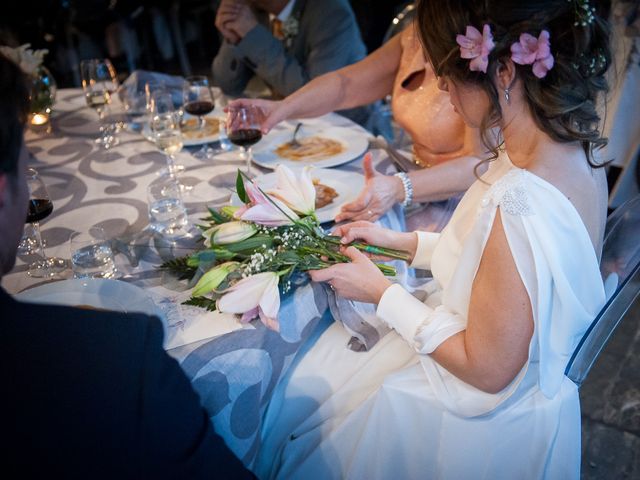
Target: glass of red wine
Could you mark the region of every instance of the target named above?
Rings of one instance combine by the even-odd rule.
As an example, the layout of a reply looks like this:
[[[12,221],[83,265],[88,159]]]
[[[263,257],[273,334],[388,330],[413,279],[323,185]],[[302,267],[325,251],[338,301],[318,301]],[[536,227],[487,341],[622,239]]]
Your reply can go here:
[[[251,105],[229,108],[227,115],[227,131],[228,139],[234,144],[242,148],[243,154],[246,159],[246,173],[250,176],[250,167],[253,159],[251,147],[262,139],[261,124],[263,115],[260,109]]]
[[[27,171],[27,183],[29,190],[29,206],[27,214],[26,222],[32,225],[37,244],[36,250],[40,253],[41,259],[31,263],[28,268],[28,274],[34,278],[51,277],[63,271],[67,268],[67,261],[63,259],[54,257],[47,257],[45,253],[40,230],[39,222],[50,215],[53,210],[53,204],[50,198],[44,183],[35,169],[29,168]]]
[[[201,132],[205,129],[206,123],[204,116],[212,112],[215,106],[214,99],[207,77],[200,75],[195,76],[190,76],[185,79],[183,90],[183,108],[189,114],[197,117],[198,121],[197,130]],[[194,154],[197,158],[204,158],[211,159],[216,151],[210,147],[205,143],[199,151]]]

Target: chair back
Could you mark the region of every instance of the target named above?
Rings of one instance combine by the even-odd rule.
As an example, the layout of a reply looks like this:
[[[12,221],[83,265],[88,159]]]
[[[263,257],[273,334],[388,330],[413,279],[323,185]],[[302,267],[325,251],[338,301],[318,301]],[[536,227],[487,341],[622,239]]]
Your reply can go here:
[[[415,4],[412,2],[408,4],[394,17],[383,38],[383,43],[385,43],[391,38],[406,28],[412,22],[415,17]]]
[[[610,295],[605,305],[594,320],[576,348],[564,372],[578,387],[582,384],[601,351],[619,323],[640,293],[640,194],[618,207],[607,220],[601,263],[601,272],[605,285],[605,291]]]

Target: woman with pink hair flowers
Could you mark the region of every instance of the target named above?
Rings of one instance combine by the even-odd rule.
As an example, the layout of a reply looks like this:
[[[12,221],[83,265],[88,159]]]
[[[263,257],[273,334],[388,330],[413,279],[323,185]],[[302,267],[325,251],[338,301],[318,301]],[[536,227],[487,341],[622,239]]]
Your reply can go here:
[[[607,143],[600,133],[596,102],[607,86],[604,76],[610,62],[606,8],[590,0],[450,0],[446,2],[417,1],[417,23],[422,43],[443,88],[468,126],[479,129],[493,154],[486,172],[468,190],[442,233],[398,233],[361,221],[337,228],[351,262],[312,272],[313,280],[327,283],[344,298],[376,304],[378,318],[394,329],[365,354],[342,348],[350,336],[338,322],[329,327],[299,363],[268,412],[257,471],[264,478],[316,478],[577,479],[580,475],[580,417],[578,388],[563,374],[573,350],[606,300],[599,265],[607,207],[605,172],[593,159],[592,150]],[[348,245],[356,239],[412,252],[412,267],[431,269],[434,279],[413,292],[379,275],[369,258]],[[492,145],[494,130],[500,131],[501,146]]]

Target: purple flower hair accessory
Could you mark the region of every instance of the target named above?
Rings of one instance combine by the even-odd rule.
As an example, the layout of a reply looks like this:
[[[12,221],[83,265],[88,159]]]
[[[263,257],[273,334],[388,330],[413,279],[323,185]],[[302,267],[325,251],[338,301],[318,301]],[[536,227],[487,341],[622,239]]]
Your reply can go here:
[[[472,71],[479,71],[486,73],[488,65],[488,56],[495,45],[493,41],[493,37],[489,25],[484,24],[482,33],[473,26],[467,26],[465,35],[457,34],[456,41],[460,47],[460,57],[466,59],[470,59],[469,69]]]
[[[554,58],[550,51],[549,32],[543,29],[538,38],[526,33],[521,34],[518,42],[514,42],[511,46],[511,59],[516,63],[522,65],[532,65],[533,74],[538,78],[544,78],[549,70],[554,66]]]

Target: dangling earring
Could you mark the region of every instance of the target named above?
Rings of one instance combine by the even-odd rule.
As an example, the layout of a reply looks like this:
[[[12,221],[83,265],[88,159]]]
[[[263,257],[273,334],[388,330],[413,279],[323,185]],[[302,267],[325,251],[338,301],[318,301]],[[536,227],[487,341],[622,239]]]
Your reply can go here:
[[[508,106],[509,104],[510,106],[510,88],[505,88],[504,90],[504,94],[505,100]]]

